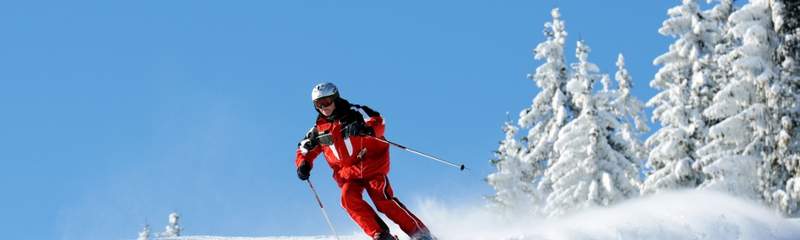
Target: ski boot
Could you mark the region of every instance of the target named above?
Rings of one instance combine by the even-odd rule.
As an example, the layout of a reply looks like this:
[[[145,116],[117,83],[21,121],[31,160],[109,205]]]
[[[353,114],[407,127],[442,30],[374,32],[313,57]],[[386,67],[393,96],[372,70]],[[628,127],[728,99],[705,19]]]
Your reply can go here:
[[[430,232],[424,231],[420,231],[422,232],[418,232],[418,233],[411,236],[411,240],[437,240]]]
[[[381,232],[375,234],[372,239],[375,240],[398,240],[398,238],[397,237],[392,235],[388,232]]]

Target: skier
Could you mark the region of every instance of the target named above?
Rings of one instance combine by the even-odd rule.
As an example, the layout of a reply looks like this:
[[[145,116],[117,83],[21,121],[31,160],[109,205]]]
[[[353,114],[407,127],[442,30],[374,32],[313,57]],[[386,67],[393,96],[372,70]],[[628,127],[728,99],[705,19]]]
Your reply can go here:
[[[396,240],[397,238],[390,234],[388,226],[361,196],[365,189],[377,209],[395,223],[414,240],[430,240],[434,239],[426,226],[399,201],[393,194],[392,188],[387,177],[390,168],[389,155],[389,145],[374,138],[384,138],[384,121],[379,113],[366,106],[351,104],[339,95],[338,89],[331,83],[323,83],[314,86],[311,96],[315,109],[319,114],[314,125],[300,142],[296,151],[297,176],[304,181],[309,178],[314,159],[322,152],[333,171],[333,178],[342,191],[341,202],[343,207],[354,221],[362,228],[364,232],[376,240]]]

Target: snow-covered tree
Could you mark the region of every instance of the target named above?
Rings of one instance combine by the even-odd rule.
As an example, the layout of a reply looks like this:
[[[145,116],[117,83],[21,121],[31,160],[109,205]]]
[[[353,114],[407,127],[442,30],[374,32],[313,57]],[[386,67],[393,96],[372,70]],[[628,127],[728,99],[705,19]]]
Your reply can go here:
[[[695,50],[687,56],[687,60],[690,61],[691,72],[689,73],[691,78],[690,89],[690,101],[695,109],[703,110],[711,104],[713,97],[720,88],[718,78],[722,70],[718,65],[716,61],[717,56],[726,52],[721,51],[731,49],[729,39],[725,38],[725,28],[727,20],[733,6],[732,0],[720,0],[720,3],[709,10],[698,12],[695,10],[684,12],[694,14],[691,18],[691,31],[685,34],[682,40],[693,41],[690,45],[694,45]],[[694,138],[699,142],[701,147],[705,142],[703,140],[707,134],[707,127],[712,124],[706,119],[703,119],[703,127],[696,130]],[[691,1],[683,1],[685,5]]]
[[[770,4],[770,0],[753,0],[741,9],[731,14],[729,19],[730,33],[737,39],[741,39],[742,44],[729,53],[720,57],[719,61],[731,66],[731,80],[714,97],[714,103],[703,112],[704,116],[720,122],[709,129],[710,143],[697,151],[702,158],[698,163],[708,178],[702,187],[732,192],[737,195],[755,199],[760,197],[757,170],[762,164],[762,156],[768,149],[767,140],[772,120],[769,119],[769,110],[766,104],[766,92],[776,77],[776,67],[772,60],[775,47],[775,33],[772,26]]]
[[[150,230],[149,225],[146,224],[143,228],[138,234],[138,236],[137,240],[149,240],[150,234]]]
[[[521,161],[521,156],[524,146],[515,139],[518,128],[509,122],[506,122],[503,128],[505,135],[505,139],[499,143],[500,145],[495,153],[495,157],[491,162],[496,167],[496,171],[487,177],[487,181],[495,190],[497,193],[489,198],[501,211],[509,215],[518,214],[537,214],[536,210],[541,198],[535,185],[536,177],[541,176],[542,166],[529,164]]]
[[[800,156],[800,129],[796,126],[800,125],[800,115],[797,104],[800,104],[800,77],[800,1],[794,0],[785,0],[783,8],[782,23],[779,33],[783,36],[783,42],[778,55],[781,62],[782,70],[782,81],[789,82],[795,97],[793,103],[795,104],[791,109],[796,111],[789,114],[789,119],[783,125],[782,130],[790,134],[790,139],[784,138],[782,140],[787,139],[784,143],[787,147],[790,157],[785,159],[783,163],[789,173],[790,177],[785,188],[787,193],[791,198],[786,201],[783,205],[786,213],[793,216],[798,216],[800,201]]]
[[[620,53],[616,62],[617,70],[615,77],[619,86],[616,90],[609,90],[610,81],[607,75],[603,75],[602,82],[603,88],[595,97],[595,104],[598,109],[598,115],[609,134],[607,138],[608,143],[611,148],[623,156],[627,162],[633,165],[637,170],[641,169],[641,162],[646,156],[646,151],[640,139],[641,134],[649,130],[645,121],[645,114],[643,110],[643,103],[631,94],[632,84],[632,80],[625,66],[624,56]],[[630,182],[638,189],[641,188],[639,176],[631,176]]]
[[[586,105],[582,101],[588,101],[592,94],[591,92],[585,93],[586,89],[591,89],[591,86],[588,87],[584,84],[593,84],[602,78],[599,68],[596,64],[588,61],[589,52],[592,50],[581,40],[577,42],[576,55],[578,62],[571,64],[571,66],[573,73],[568,82],[566,89],[568,95],[572,97],[572,102],[576,107],[576,111],[581,112],[580,107]]]
[[[729,71],[732,67],[728,65],[720,65],[726,63],[717,61],[719,57],[728,53],[734,48],[735,40],[734,36],[728,32],[728,19],[731,13],[735,10],[733,0],[719,0],[719,3],[711,9],[704,12],[704,16],[708,19],[709,30],[715,32],[712,34],[720,36],[719,40],[713,47],[713,53],[709,55],[702,60],[707,69],[711,71],[711,79],[712,83],[709,94],[713,101],[713,96],[720,88],[728,83],[731,76]],[[712,120],[708,120],[709,126],[717,123]],[[704,106],[708,107],[710,104]]]
[[[800,160],[800,143],[798,143],[798,133],[795,127],[800,119],[800,115],[798,103],[800,90],[800,66],[796,61],[800,52],[800,1],[786,1],[776,0],[771,2],[773,28],[778,34],[777,40],[776,63],[780,67],[779,73],[771,87],[766,90],[766,97],[770,118],[775,120],[770,127],[770,132],[767,137],[767,143],[763,164],[759,170],[761,194],[765,201],[787,216],[798,215],[798,203],[800,194],[796,186],[799,179],[798,172],[798,164]]]
[[[705,144],[706,121],[701,114],[702,110],[710,101],[706,100],[714,86],[714,82],[709,80],[711,72],[703,65],[702,58],[712,52],[712,48],[720,38],[714,31],[714,26],[703,16],[695,0],[684,0],[681,5],[668,9],[669,18],[663,22],[659,31],[662,35],[677,37],[676,41],[669,46],[669,51],[656,58],[654,64],[663,65],[650,83],[651,86],[662,91],[648,101],[647,106],[654,107],[653,120],[659,122],[662,127],[644,142],[650,151],[647,164],[650,169],[648,178],[643,187],[646,194],[665,189],[695,187],[702,181],[701,175],[692,166],[696,160],[695,150]]]
[[[607,120],[614,131],[612,136],[609,141],[614,149],[621,153],[630,161],[637,164],[637,169],[641,168],[639,162],[646,157],[646,151],[640,139],[642,133],[649,131],[645,121],[645,114],[643,110],[644,104],[634,96],[630,94],[633,87],[632,80],[625,66],[624,56],[620,53],[616,63],[617,69],[615,77],[618,83],[618,89],[610,93],[612,101],[607,104],[609,108],[605,111],[611,114]]]
[[[544,36],[548,39],[537,45],[534,51],[535,59],[546,61],[536,69],[534,74],[528,76],[541,89],[532,101],[532,105],[520,112],[518,123],[520,127],[529,129],[527,136],[522,140],[527,143],[525,152],[521,155],[522,162],[531,165],[546,165],[558,157],[553,150],[552,145],[556,138],[560,129],[574,116],[573,107],[565,89],[567,77],[567,70],[564,58],[564,45],[567,34],[564,23],[560,18],[560,11],[556,8],[551,11],[552,21],[545,24]],[[549,186],[540,185],[540,191],[545,192],[549,191]]]
[[[625,66],[624,56],[620,53],[616,62],[617,70],[615,77],[619,87],[613,91],[608,91],[610,83],[606,74],[603,78],[603,94],[612,98],[599,98],[604,101],[611,100],[610,102],[594,103],[599,106],[598,115],[605,116],[601,120],[607,132],[606,140],[611,148],[617,154],[608,154],[620,157],[613,161],[621,170],[622,175],[617,174],[615,180],[627,182],[635,189],[626,189],[630,185],[617,183],[626,194],[623,195],[628,198],[639,194],[641,186],[639,175],[641,167],[640,163],[645,156],[646,151],[640,139],[640,135],[649,130],[645,121],[644,104],[630,93],[633,86],[632,79]]]
[[[163,237],[179,237],[182,229],[179,225],[179,217],[181,217],[177,214],[179,213],[173,212],[169,215],[168,221],[168,225],[165,227],[165,231],[160,235]]]
[[[571,95],[581,104],[579,117],[570,122],[559,131],[558,138],[554,145],[556,151],[559,158],[548,167],[542,181],[549,183],[552,189],[547,198],[544,212],[551,216],[558,216],[576,210],[592,206],[605,206],[613,204],[629,197],[638,195],[637,180],[638,171],[634,163],[612,147],[609,143],[613,127],[600,115],[609,114],[597,109],[592,91],[593,80],[597,77],[583,76],[574,76],[570,84]],[[589,48],[582,42],[578,42],[578,49],[576,53],[581,62],[587,63]],[[578,69],[591,65],[578,63],[575,75],[585,74],[591,72],[587,69]]]
[[[599,68],[588,60],[589,47],[585,45],[583,41],[579,41],[576,53],[579,62],[573,65],[573,74],[567,86],[568,94],[572,96],[576,105],[582,104],[586,94],[581,92],[587,88],[583,84],[595,82],[599,78],[601,82],[602,88],[594,97],[595,106],[599,111],[599,115],[610,134],[608,141],[613,149],[623,154],[632,162],[638,163],[643,157],[646,151],[638,138],[641,133],[648,130],[644,119],[643,104],[629,93],[632,87],[631,79],[625,67],[624,58],[620,53],[617,63],[618,70],[615,76],[618,82],[619,89],[614,90],[610,89],[611,82],[607,74],[603,74],[601,78]]]

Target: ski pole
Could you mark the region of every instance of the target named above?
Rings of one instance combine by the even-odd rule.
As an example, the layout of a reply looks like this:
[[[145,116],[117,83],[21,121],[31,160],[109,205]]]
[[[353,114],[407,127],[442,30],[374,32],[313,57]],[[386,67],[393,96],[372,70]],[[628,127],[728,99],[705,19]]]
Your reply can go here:
[[[335,229],[331,221],[330,220],[328,215],[324,208],[322,201],[320,199],[318,194],[310,180],[311,179],[306,180],[311,190],[314,195],[324,217],[336,240],[339,240],[338,234],[337,234]]]
[[[465,165],[463,164],[456,164],[446,160],[424,153],[418,151],[393,142],[385,139],[380,138],[373,136],[368,136],[370,137],[377,140],[394,146],[406,151],[434,160],[447,165],[450,166],[457,168],[461,171],[465,170]]]

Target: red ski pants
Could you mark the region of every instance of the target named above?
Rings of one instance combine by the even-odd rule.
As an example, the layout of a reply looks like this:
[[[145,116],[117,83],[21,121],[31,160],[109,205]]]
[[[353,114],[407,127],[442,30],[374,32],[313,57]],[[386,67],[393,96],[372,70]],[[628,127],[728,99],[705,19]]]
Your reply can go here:
[[[369,179],[344,181],[341,186],[342,194],[342,206],[347,211],[350,216],[369,236],[373,236],[377,233],[390,231],[387,226],[372,208],[361,196],[365,189],[378,211],[384,214],[392,221],[399,225],[402,230],[410,236],[418,233],[421,231],[428,232],[427,227],[398,200],[393,194],[392,189],[386,176],[377,176]]]

